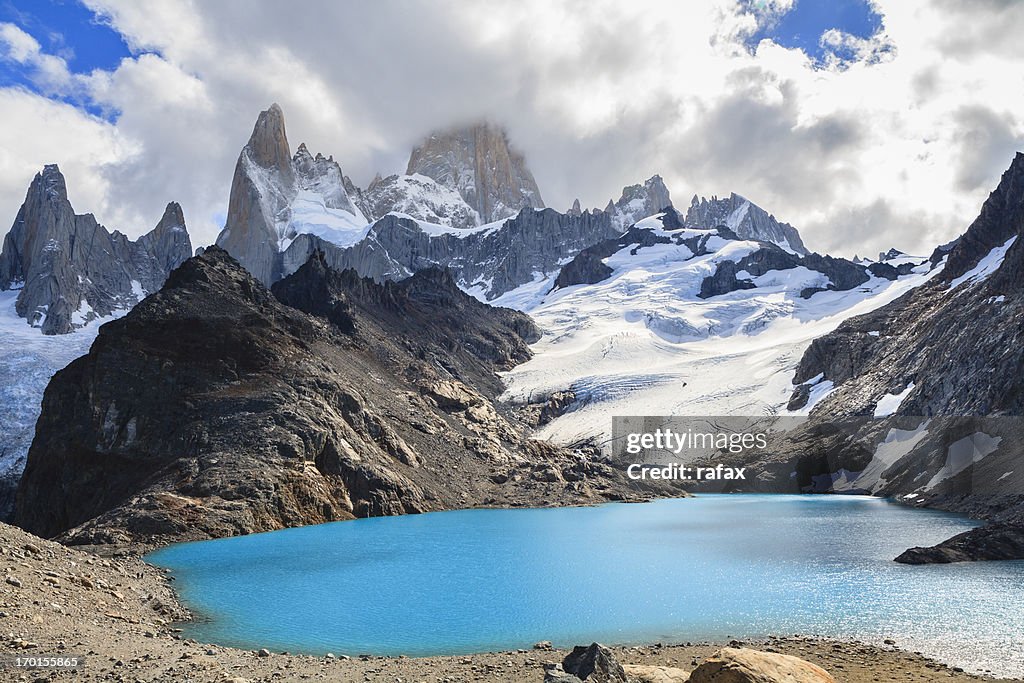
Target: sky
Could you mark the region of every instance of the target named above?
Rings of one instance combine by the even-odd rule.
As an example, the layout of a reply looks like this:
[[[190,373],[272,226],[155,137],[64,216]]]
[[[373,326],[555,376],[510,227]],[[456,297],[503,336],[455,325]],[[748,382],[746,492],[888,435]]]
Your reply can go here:
[[[577,197],[585,207],[602,207],[626,186],[661,173],[678,207],[686,208],[692,196],[741,194],[799,229],[810,249],[844,256],[873,255],[892,247],[923,255],[965,230],[1024,140],[1024,2],[1013,0],[561,0],[306,1],[199,0],[0,0],[0,215],[0,232],[12,223],[33,175],[47,162],[62,166],[74,208],[134,237],[154,227],[169,200],[181,202],[195,246],[212,243],[223,222],[234,164],[260,110],[277,101],[285,112],[290,143],[334,156],[354,181],[365,186],[375,174],[403,173],[411,147],[432,130],[488,118],[507,127],[512,144],[525,154],[548,206],[565,211]]]

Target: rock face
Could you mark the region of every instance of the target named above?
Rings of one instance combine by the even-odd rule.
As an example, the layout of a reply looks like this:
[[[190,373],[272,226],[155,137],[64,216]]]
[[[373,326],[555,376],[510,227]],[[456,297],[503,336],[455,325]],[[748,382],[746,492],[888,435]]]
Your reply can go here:
[[[620,199],[613,203],[609,203],[606,211],[612,214],[613,223],[623,231],[640,219],[654,215],[671,206],[672,202],[669,191],[660,175],[655,175],[643,183],[624,187]],[[578,210],[578,204],[573,207]]]
[[[433,133],[411,152],[406,174],[421,174],[456,192],[477,212],[484,224],[516,215],[522,208],[545,208],[539,189],[522,155],[510,148],[507,133],[501,128],[489,123],[481,123],[471,126]]]
[[[568,259],[590,245],[618,235],[608,215],[601,212],[584,212],[578,216],[561,214],[550,209],[524,211],[496,228],[470,231],[439,231],[429,234],[415,221],[395,215],[385,216],[370,227],[366,239],[350,247],[341,248],[309,235],[300,235],[284,254],[283,269],[285,273],[293,272],[315,252],[322,251],[331,267],[341,270],[351,267],[363,275],[380,281],[407,277],[418,270],[437,266],[449,268],[459,286],[491,300],[517,287],[534,281],[538,275],[556,273]]]
[[[32,181],[23,204],[0,252],[0,290],[20,289],[16,305],[17,313],[46,334],[63,334],[116,310],[129,308],[149,292],[156,291],[163,283],[169,272],[190,256],[192,249],[181,208],[177,203],[169,203],[155,229],[133,242],[120,232],[109,233],[91,214],[76,215],[68,199],[65,179],[56,165],[47,165]]]
[[[349,197],[343,173],[333,158],[310,154],[303,143],[292,156],[286,134],[284,114],[276,103],[259,115],[249,140],[239,155],[233,176],[225,225],[215,242],[241,262],[259,280],[267,285],[281,278],[281,253],[298,233],[312,233],[345,243],[356,242],[367,221]]]
[[[685,226],[708,229],[723,225],[733,231],[742,239],[750,239],[767,242],[771,242],[800,254],[808,253],[797,230],[791,225],[777,221],[773,216],[743,197],[734,193],[727,198],[719,199],[715,196],[710,199],[693,197],[685,219]]]
[[[597,501],[632,496],[627,480],[581,451],[570,451],[527,439],[527,429],[491,399],[502,387],[494,372],[523,360],[537,331],[523,314],[493,309],[463,294],[444,271],[429,270],[401,283],[378,284],[350,273],[333,272],[317,257],[274,288],[279,300],[224,251],[213,247],[174,270],[163,289],[123,317],[104,326],[88,354],[57,373],[46,390],[37,433],[17,495],[15,522],[28,531],[72,543],[135,541],[149,543],[240,534],[355,517],[406,513],[476,505]]]
[[[696,668],[689,676],[692,683],[835,683],[835,679],[822,668],[794,656],[759,651],[743,648],[723,648]]]

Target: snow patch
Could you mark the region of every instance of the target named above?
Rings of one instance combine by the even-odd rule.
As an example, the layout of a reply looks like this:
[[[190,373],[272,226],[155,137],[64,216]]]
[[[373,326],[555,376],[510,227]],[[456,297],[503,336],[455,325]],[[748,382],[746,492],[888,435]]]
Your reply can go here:
[[[1009,248],[1015,243],[1017,236],[1015,235],[1007,240],[1003,245],[994,248],[984,257],[979,262],[974,268],[952,281],[949,286],[949,290],[953,290],[962,284],[969,281],[973,284],[982,281],[998,269],[1001,265]]]
[[[887,394],[878,401],[875,408],[874,413],[875,418],[887,417],[895,413],[903,401],[915,387],[915,383],[909,383],[899,394]]]

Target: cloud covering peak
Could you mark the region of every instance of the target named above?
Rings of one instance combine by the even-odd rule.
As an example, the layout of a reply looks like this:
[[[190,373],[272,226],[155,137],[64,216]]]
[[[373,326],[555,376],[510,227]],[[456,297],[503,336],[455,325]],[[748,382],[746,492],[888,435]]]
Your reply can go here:
[[[624,186],[660,173],[675,196],[740,193],[798,228],[813,248],[847,255],[879,252],[892,246],[921,254],[961,232],[1024,140],[1024,49],[1016,38],[1024,29],[1024,5],[991,0],[870,1],[880,27],[862,36],[837,26],[821,33],[814,49],[790,46],[766,27],[801,8],[792,2],[654,1],[640,5],[605,0],[552,3],[543,0],[433,3],[241,2],[195,3],[88,0],[99,21],[120,34],[131,52],[112,68],[77,70],[16,23],[0,24],[0,61],[22,79],[0,89],[8,123],[0,137],[0,222],[12,222],[28,182],[43,163],[60,162],[74,203],[128,234],[141,233],[169,199],[180,201],[188,212],[197,245],[211,242],[223,222],[233,165],[259,111],[278,101],[287,114],[290,141],[333,156],[358,183],[403,170],[412,148],[427,132],[474,120],[493,120],[507,127],[511,141],[526,156],[547,204],[565,211],[578,196],[584,206],[602,206]]]

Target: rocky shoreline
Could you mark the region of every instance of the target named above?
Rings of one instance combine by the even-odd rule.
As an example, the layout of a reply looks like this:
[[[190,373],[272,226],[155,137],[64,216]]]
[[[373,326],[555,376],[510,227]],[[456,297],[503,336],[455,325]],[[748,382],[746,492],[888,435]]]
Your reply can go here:
[[[44,540],[11,526],[0,524],[0,560],[5,578],[0,591],[0,631],[3,635],[4,681],[47,681],[51,680],[148,682],[179,681],[390,681],[505,681],[510,682],[541,681],[569,652],[548,648],[440,657],[309,656],[244,650],[200,643],[185,637],[179,625],[191,616],[178,601],[164,573],[142,561],[137,550],[108,548],[106,557]],[[792,636],[748,644],[734,642],[765,651],[796,656],[829,672],[838,681],[873,683],[889,681],[992,680],[940,664],[917,654],[900,651],[894,643],[883,646]],[[629,672],[644,666],[691,670],[720,649],[722,644],[690,643],[609,648]],[[10,666],[15,656],[84,657],[84,662],[77,670],[19,670]]]

